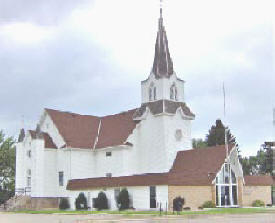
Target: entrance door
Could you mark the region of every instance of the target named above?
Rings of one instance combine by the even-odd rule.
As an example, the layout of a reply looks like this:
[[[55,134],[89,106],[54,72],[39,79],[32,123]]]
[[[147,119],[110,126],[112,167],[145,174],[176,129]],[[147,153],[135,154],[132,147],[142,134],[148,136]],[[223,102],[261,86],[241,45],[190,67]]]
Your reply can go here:
[[[225,163],[222,168],[220,172],[217,174],[216,183],[216,206],[219,207],[234,207],[238,206],[238,201],[237,196],[238,198],[238,192],[236,178],[234,171],[231,168],[230,164]]]

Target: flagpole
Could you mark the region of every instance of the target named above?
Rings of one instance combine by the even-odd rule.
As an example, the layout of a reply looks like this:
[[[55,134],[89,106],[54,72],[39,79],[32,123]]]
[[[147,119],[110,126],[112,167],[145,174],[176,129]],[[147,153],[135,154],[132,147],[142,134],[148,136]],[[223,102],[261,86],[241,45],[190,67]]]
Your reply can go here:
[[[226,125],[226,101],[225,90],[225,86],[223,81],[223,91],[224,107],[224,119],[225,135],[225,140],[226,156],[226,162],[228,162],[228,138],[227,134],[228,136],[227,132],[228,134],[228,129]]]

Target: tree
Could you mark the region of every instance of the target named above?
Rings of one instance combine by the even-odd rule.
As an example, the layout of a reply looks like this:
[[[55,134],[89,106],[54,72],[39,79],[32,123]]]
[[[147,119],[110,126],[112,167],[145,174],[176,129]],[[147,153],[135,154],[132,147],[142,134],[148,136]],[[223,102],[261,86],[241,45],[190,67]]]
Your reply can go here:
[[[61,210],[65,210],[70,208],[70,206],[68,198],[62,198],[60,199],[59,208]]]
[[[221,120],[217,118],[215,126],[214,124],[209,131],[209,132],[206,136],[206,141],[208,146],[224,145],[225,143],[225,128]],[[231,134],[229,128],[227,131],[227,138],[229,143],[236,144],[235,137]]]
[[[86,210],[88,209],[87,204],[87,199],[82,191],[80,194],[79,192],[79,194],[75,201],[75,206],[77,210]]]
[[[128,190],[125,188],[123,188],[120,192],[117,199],[117,203],[120,211],[121,210],[129,209],[129,203],[130,203]]]
[[[14,145],[15,141],[12,137],[5,137],[5,135],[2,130],[1,132],[0,130],[0,188],[1,196],[0,203],[2,203],[9,199],[10,197],[14,195],[15,187],[15,182],[14,177],[15,179],[15,149]]]
[[[185,198],[183,198],[179,196],[174,199],[173,200],[173,211],[177,211],[178,212],[182,211],[183,206],[185,202],[184,199]]]
[[[196,139],[197,138],[193,138],[192,141],[192,145],[193,149],[196,149],[203,148],[207,147],[207,142],[200,138]]]
[[[242,157],[240,157],[240,161],[242,165],[244,175],[255,175],[272,174],[272,149],[268,147],[266,147],[266,144],[263,144],[259,150],[257,152],[256,156]]]
[[[108,201],[105,193],[101,191],[100,193],[99,191],[98,197],[93,200],[93,207],[99,209],[97,210],[102,210],[110,208],[108,206]]]

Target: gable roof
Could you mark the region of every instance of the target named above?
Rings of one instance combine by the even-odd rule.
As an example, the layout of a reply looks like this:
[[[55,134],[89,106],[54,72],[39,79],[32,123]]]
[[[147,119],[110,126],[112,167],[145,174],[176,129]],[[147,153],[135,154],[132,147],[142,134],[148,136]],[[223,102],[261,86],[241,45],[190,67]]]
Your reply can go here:
[[[260,175],[262,176],[244,176],[245,185],[248,186],[268,186],[275,185],[275,177],[264,175]]]
[[[91,149],[95,147],[96,149],[111,146],[115,146],[124,144],[128,137],[132,132],[136,125],[136,122],[131,119],[135,111],[135,109],[125,112],[113,115],[106,116],[102,117],[93,116],[89,115],[82,115],[68,112],[64,112],[56,110],[50,109],[44,109],[50,116],[57,128],[60,134],[63,138],[65,142],[67,147],[78,148],[84,148]]]
[[[186,185],[190,186],[195,185],[211,185],[216,176],[217,172],[221,169],[222,164],[225,162],[226,156],[226,149],[224,145],[218,145],[220,146],[207,147],[207,148],[187,150],[178,152],[176,158],[172,167],[170,171],[169,178],[169,185]],[[234,146],[230,145],[229,148],[229,154]]]
[[[183,151],[178,152],[175,160],[173,165],[171,169],[168,173],[150,173],[138,175],[114,177],[87,178],[85,179],[74,179],[69,181],[67,185],[67,190],[75,190],[102,187],[134,186],[166,185],[185,186],[203,186],[212,185],[212,182],[220,169],[225,160],[226,156],[226,150],[224,145],[219,146],[211,147],[200,149],[195,149]],[[233,145],[229,147],[229,152],[233,149]]]
[[[49,135],[48,133],[42,132],[41,131],[42,137],[44,140],[45,144],[45,148],[52,148],[56,149],[57,147],[50,136]],[[29,129],[30,136],[31,134],[32,139],[34,139],[38,138],[37,133],[36,131],[30,130]]]

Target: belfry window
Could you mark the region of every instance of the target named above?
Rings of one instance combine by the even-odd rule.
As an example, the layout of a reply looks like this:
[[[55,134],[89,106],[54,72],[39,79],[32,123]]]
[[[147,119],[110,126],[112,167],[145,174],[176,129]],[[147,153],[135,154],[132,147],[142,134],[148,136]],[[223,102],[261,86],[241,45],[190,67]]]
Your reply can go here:
[[[170,88],[170,99],[173,100],[177,101],[178,99],[178,94],[177,89],[174,83]]]
[[[157,95],[157,90],[153,83],[152,82],[149,88],[149,101],[157,100],[156,93]]]

